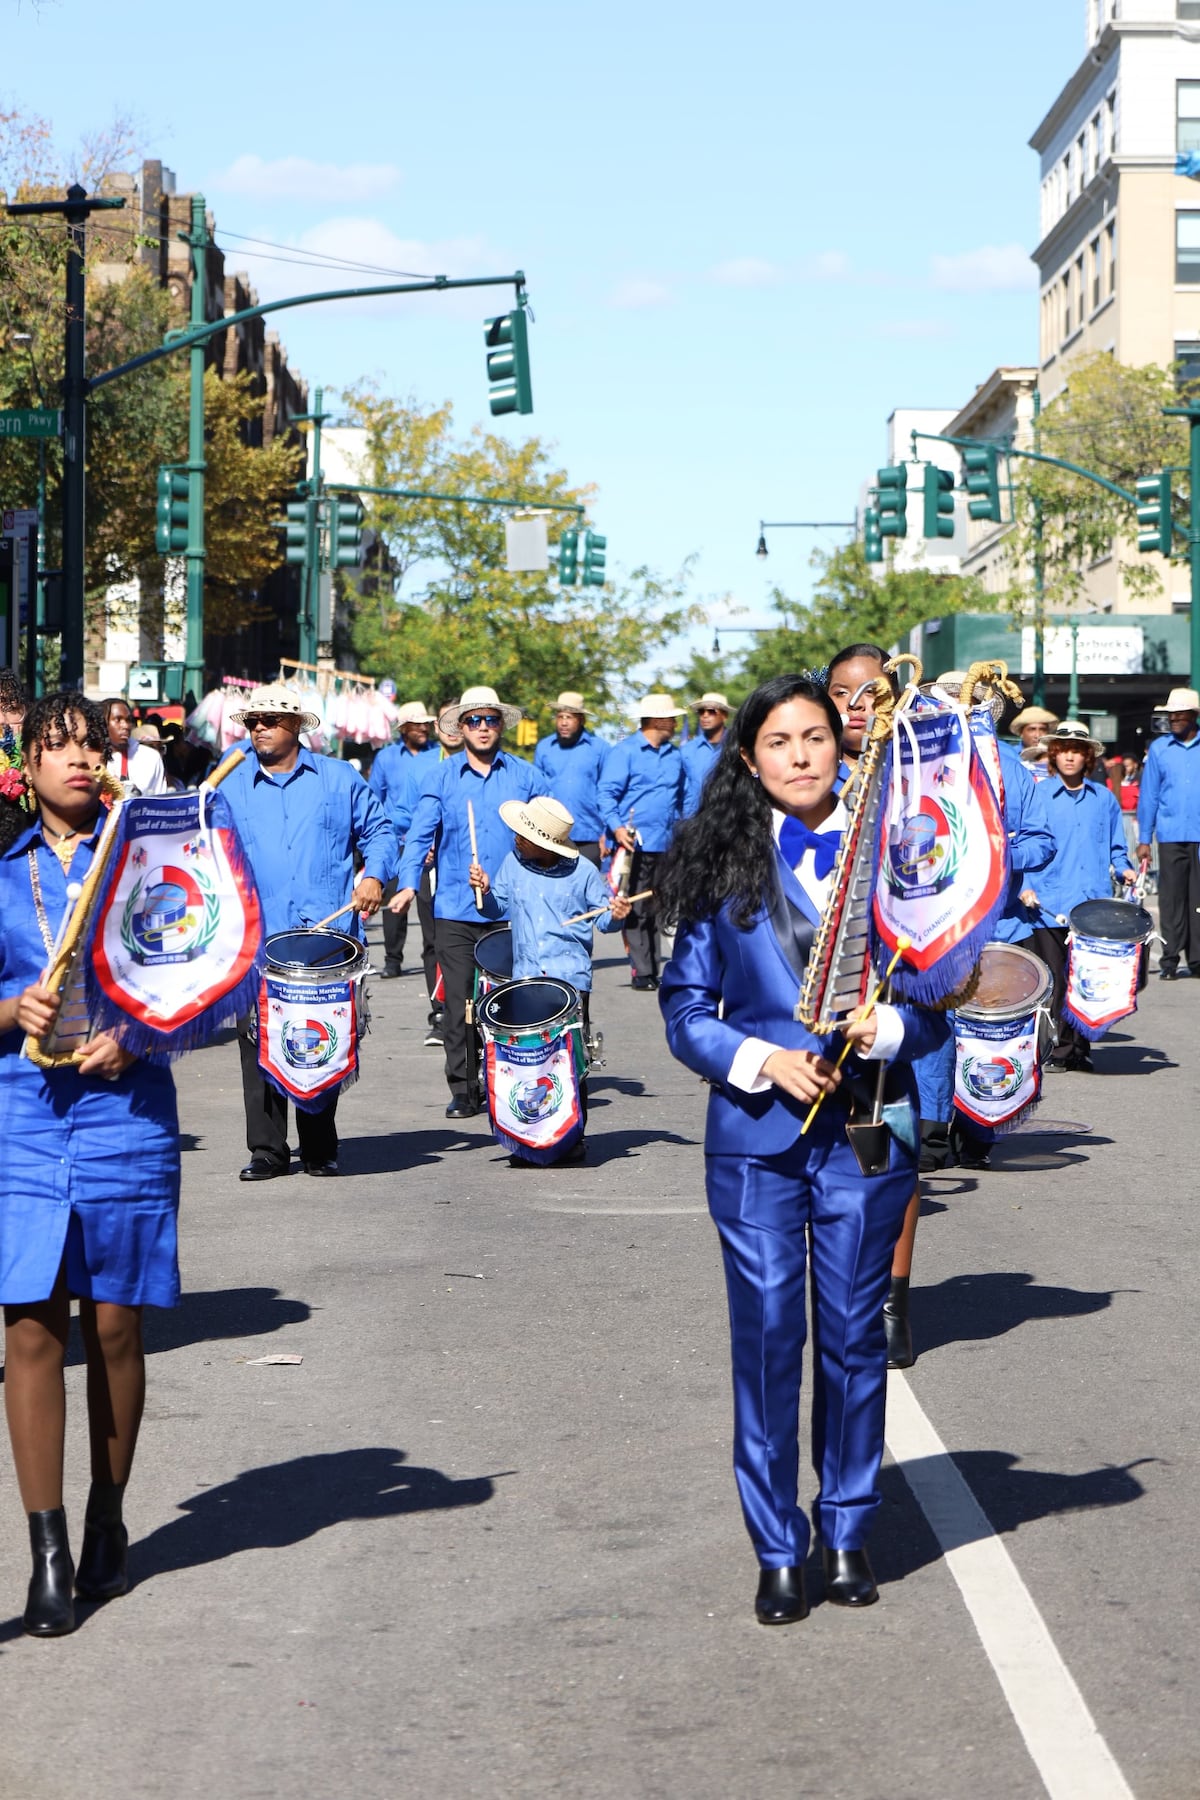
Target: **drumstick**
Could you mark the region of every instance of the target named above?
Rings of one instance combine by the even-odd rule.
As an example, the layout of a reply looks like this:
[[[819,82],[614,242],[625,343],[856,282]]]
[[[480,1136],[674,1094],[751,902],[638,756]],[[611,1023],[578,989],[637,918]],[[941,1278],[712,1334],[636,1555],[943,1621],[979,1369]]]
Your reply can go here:
[[[910,947],[911,940],[901,933],[897,938],[896,950],[883,976],[879,980],[859,1016],[859,1021],[865,1020],[873,1013],[887,983],[906,949]],[[801,1136],[806,1134],[825,1096],[823,1091],[814,1102],[801,1128]],[[835,1064],[835,1070],[839,1070],[853,1047],[854,1040],[847,1039]]]
[[[564,926],[592,919],[607,911],[611,902],[602,906],[573,916],[564,921]],[[630,901],[631,905],[652,897],[654,890],[650,889],[627,897]]]
[[[478,864],[478,854],[475,815],[472,801],[468,797],[467,804],[467,812],[472,862]],[[476,910],[482,912],[483,908],[483,897],[480,889],[476,886],[473,890]]]
[[[335,920],[341,917],[346,913],[354,909],[356,903],[353,899],[311,927],[302,927],[301,929],[315,931],[320,930],[328,926]]]

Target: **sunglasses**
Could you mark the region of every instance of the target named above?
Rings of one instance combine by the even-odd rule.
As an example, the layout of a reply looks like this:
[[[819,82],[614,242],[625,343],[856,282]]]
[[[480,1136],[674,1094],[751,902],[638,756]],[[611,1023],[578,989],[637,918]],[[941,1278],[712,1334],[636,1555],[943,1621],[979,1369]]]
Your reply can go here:
[[[722,709],[715,707],[706,706],[697,709],[699,716],[712,715],[718,715]]]
[[[253,731],[261,727],[269,729],[286,722],[291,715],[267,714],[248,714],[243,721],[248,731]]]
[[[473,713],[460,718],[460,726],[464,725],[474,729],[485,727],[490,727],[501,728],[504,720],[498,715]]]

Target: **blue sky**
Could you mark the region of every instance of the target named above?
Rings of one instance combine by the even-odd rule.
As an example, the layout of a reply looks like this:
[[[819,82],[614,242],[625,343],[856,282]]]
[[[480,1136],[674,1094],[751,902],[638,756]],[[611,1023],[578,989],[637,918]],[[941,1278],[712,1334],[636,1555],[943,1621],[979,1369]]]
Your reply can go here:
[[[498,429],[545,435],[574,480],[597,483],[596,524],[609,535],[609,564],[673,570],[695,552],[693,594],[727,617],[723,595],[759,621],[770,580],[803,597],[813,533],[776,532],[766,568],[753,557],[759,519],[849,519],[863,478],[883,458],[886,417],[895,405],[960,405],[997,364],[1034,358],[1038,299],[1027,252],[1036,242],[1038,177],[1027,137],[1084,51],[1084,0],[923,0],[915,7],[745,0],[739,7],[607,0],[603,7],[363,0],[340,10],[302,0],[196,10],[131,0],[109,8],[87,0],[7,0],[0,98],[51,118],[64,150],[120,110],[136,116],[146,150],[176,169],[180,191],[204,190],[231,267],[247,267],[263,296],[331,285],[290,264],[245,255],[231,232],[408,270],[462,275],[526,270],[533,304],[534,417]],[[291,312],[278,322],[294,364],[329,391],[366,375],[425,402],[453,401],[461,429],[488,419],[480,321],[492,307],[474,296]]]

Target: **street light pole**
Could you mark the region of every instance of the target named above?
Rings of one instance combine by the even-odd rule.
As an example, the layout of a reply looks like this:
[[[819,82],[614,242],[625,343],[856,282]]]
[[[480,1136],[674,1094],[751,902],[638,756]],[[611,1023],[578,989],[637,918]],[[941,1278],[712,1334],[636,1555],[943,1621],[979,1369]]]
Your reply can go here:
[[[1044,660],[1045,592],[1044,524],[1042,503],[1039,495],[1035,494],[1033,502],[1034,520],[1034,576],[1035,594],[1033,704],[1045,707],[1045,664]],[[1041,447],[1040,419],[1041,401],[1039,388],[1035,388],[1033,394],[1034,450],[1040,453]]]
[[[1163,409],[1166,415],[1185,417],[1189,424],[1190,509],[1187,536],[1191,597],[1189,647],[1190,681],[1194,688],[1200,675],[1200,401],[1193,401],[1184,407]]]
[[[203,691],[204,655],[205,507],[205,420],[204,405],[205,343],[193,342],[190,351],[189,427],[188,444],[188,529],[185,555],[187,587],[184,692],[190,687],[197,695]],[[205,198],[200,193],[191,196],[191,231],[180,235],[192,251],[192,276],[190,324],[193,329],[206,323],[207,275],[207,231]]]
[[[857,508],[854,521],[760,521],[760,532],[755,554],[760,558],[765,558],[768,554],[765,536],[766,529],[832,529],[857,531],[858,527]]]

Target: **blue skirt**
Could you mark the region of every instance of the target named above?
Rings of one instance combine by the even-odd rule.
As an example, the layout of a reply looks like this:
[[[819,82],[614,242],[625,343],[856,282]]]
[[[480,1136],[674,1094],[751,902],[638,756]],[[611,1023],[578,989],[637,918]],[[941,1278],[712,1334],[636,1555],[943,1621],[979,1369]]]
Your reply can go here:
[[[0,1146],[4,1147],[0,1182],[0,1305],[28,1305],[49,1299],[64,1263],[69,1293],[95,1301],[131,1305],[175,1306],[180,1294],[177,1242],[180,1154],[174,1082],[168,1069],[137,1061],[115,1082],[81,1076],[73,1068],[45,1071],[12,1055],[0,1056]]]

